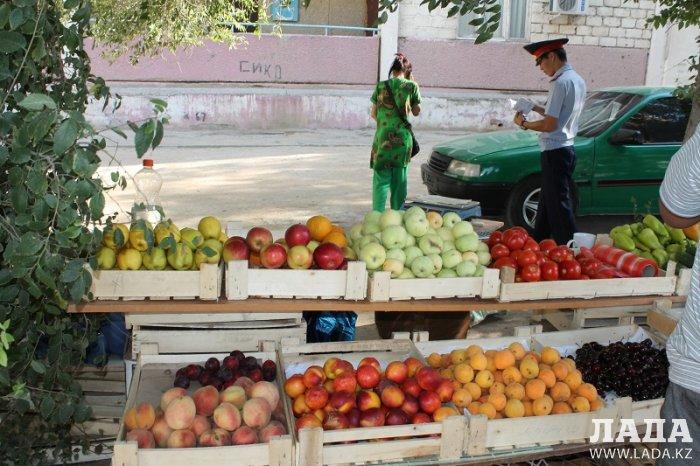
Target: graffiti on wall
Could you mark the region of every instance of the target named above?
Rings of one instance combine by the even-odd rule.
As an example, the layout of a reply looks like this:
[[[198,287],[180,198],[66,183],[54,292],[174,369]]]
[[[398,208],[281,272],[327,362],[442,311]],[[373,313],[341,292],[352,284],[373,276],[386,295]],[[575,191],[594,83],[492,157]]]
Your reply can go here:
[[[239,63],[239,71],[242,73],[250,73],[257,76],[263,76],[271,79],[278,80],[282,80],[282,67],[278,64],[273,64],[253,62],[246,60],[241,60]]]

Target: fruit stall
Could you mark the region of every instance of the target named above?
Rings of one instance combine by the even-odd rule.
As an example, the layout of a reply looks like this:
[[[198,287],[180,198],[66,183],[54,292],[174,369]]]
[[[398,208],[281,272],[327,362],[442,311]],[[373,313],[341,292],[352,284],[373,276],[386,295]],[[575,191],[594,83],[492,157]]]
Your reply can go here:
[[[92,265],[93,287],[85,302],[71,305],[69,312],[122,312],[133,333],[130,355],[136,362],[115,446],[114,465],[199,464],[309,465],[424,461],[436,464],[494,458],[545,457],[561,451],[588,451],[595,417],[613,419],[616,432],[627,417],[641,424],[645,418],[657,417],[668,380],[664,340],[686,297],[689,269],[686,254],[694,253],[695,241],[647,216],[638,224],[617,227],[588,248],[557,245],[548,240],[537,242],[519,227],[483,235],[454,212],[436,213],[415,206],[405,211],[371,212],[346,231],[320,215],[281,229],[230,222],[225,229],[215,217],[204,217],[196,228],[178,229],[171,221],[158,224],[109,225],[103,233],[104,247]],[[651,329],[633,325],[547,332],[538,327],[517,328],[515,336],[430,341],[422,338],[308,344],[302,312],[446,312],[637,308],[648,310]]]

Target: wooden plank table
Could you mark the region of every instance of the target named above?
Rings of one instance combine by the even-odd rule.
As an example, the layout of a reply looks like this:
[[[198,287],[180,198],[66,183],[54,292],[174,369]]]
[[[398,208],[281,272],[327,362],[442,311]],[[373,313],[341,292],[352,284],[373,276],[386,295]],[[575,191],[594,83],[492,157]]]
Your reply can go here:
[[[523,311],[553,309],[573,309],[644,305],[652,305],[657,299],[665,299],[675,302],[685,302],[686,296],[635,296],[633,297],[616,297],[585,299],[556,299],[501,303],[496,300],[446,298],[426,300],[403,300],[383,302],[334,300],[332,299],[287,299],[253,298],[237,301],[222,299],[215,301],[193,300],[172,300],[94,301],[69,306],[68,313],[170,313],[175,314],[198,313],[271,313],[340,311],[369,312],[459,312],[482,311]]]

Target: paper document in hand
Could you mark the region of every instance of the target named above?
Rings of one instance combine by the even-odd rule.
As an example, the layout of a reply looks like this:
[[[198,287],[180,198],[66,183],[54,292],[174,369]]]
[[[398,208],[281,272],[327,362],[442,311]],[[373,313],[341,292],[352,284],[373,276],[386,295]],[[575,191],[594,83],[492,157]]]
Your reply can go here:
[[[531,112],[535,105],[534,103],[526,99],[518,98],[517,100],[509,99],[510,104],[512,108],[516,111],[526,115]]]

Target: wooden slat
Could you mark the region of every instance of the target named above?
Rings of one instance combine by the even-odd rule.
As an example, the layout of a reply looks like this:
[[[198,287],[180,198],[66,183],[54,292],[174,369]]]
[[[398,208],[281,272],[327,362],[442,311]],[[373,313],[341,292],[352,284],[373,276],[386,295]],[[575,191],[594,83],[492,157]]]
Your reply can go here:
[[[391,279],[389,272],[377,272],[370,278],[369,295],[371,301],[406,300],[414,299],[419,300],[441,298],[469,298],[474,297],[493,298],[498,295],[500,280],[496,269],[486,269],[483,277],[444,278],[424,279]]]

